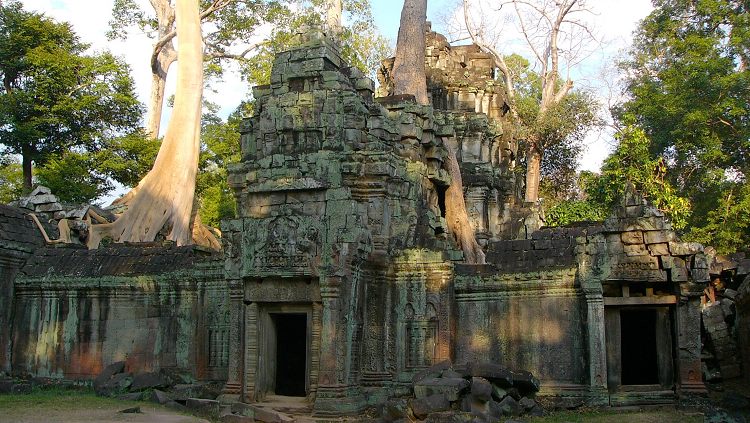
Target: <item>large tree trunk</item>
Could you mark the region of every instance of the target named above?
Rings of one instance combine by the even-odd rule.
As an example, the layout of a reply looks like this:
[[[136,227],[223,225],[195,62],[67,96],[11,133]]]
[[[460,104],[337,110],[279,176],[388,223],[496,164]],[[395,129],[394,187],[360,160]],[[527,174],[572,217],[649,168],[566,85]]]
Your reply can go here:
[[[538,201],[538,197],[541,174],[542,151],[538,140],[530,139],[527,154],[526,165],[527,165],[525,181],[526,185],[525,190],[525,202],[532,203]]]
[[[176,58],[174,51],[170,47],[169,51],[160,53],[156,62],[152,67],[152,81],[149,102],[149,112],[147,126],[147,134],[154,139],[159,137],[160,126],[163,110],[166,82],[169,69]]]
[[[114,223],[90,227],[89,248],[96,248],[103,236],[110,236],[115,242],[152,242],[164,226],[170,228],[168,238],[178,245],[190,244],[192,240],[191,220],[198,163],[202,90],[203,86],[202,41],[198,0],[176,0],[177,29],[179,36],[178,50],[179,54],[177,84],[173,114],[153,168],[139,184],[127,210]]]
[[[396,49],[396,55],[392,72],[394,81],[394,94],[398,95],[407,94],[413,94],[419,104],[429,104],[427,93],[425,71],[425,35],[427,0],[405,0],[402,11]]]
[[[24,190],[30,192],[32,188],[32,162],[30,149],[27,147],[22,147],[22,164],[23,182]]]
[[[326,5],[326,22],[328,29],[332,31],[334,34],[338,34],[341,32],[342,24],[342,0],[327,0]]]
[[[458,245],[464,253],[464,259],[467,263],[474,264],[485,264],[485,255],[481,247],[476,240],[475,232],[471,225],[465,203],[463,188],[462,178],[459,165],[456,154],[457,147],[453,145],[448,145],[453,143],[444,143],[447,151],[444,167],[451,177],[451,184],[447,190],[445,195],[446,221],[448,228],[453,235]]]

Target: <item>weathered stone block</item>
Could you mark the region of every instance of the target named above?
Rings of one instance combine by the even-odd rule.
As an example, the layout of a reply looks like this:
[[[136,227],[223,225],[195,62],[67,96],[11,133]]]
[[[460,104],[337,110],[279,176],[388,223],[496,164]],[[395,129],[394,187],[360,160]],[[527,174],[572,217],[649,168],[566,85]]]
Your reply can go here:
[[[152,372],[147,372],[145,373],[139,373],[134,376],[130,388],[131,391],[141,391],[147,389],[160,388],[167,387],[169,384],[168,380],[160,373]]]
[[[480,401],[489,401],[492,396],[492,384],[488,380],[481,377],[472,377],[471,386],[471,396]]]
[[[643,244],[644,242],[643,231],[630,231],[621,233],[621,239],[624,244],[628,245],[639,244]]]
[[[424,419],[429,414],[436,412],[445,411],[450,409],[450,403],[444,394],[436,394],[428,396],[410,400],[409,404],[414,416],[420,419]]]
[[[469,368],[471,376],[482,377],[487,379],[498,386],[503,388],[507,388],[513,386],[513,375],[511,371],[499,365],[491,363],[472,363]]]
[[[674,233],[670,231],[647,231],[643,232],[645,244],[649,244],[666,243],[673,242],[675,239]]]
[[[105,382],[94,388],[97,395],[104,396],[112,396],[128,389],[132,382],[132,376],[128,373],[118,373]]]
[[[513,386],[519,390],[523,396],[526,396],[538,392],[540,388],[540,381],[528,371],[512,371],[513,382]]]
[[[522,412],[522,408],[519,404],[514,398],[510,396],[506,396],[499,404],[500,409],[502,410],[503,415],[510,416],[519,416]]]
[[[649,252],[644,244],[634,244],[632,245],[624,245],[624,251],[625,255],[629,256],[629,257],[649,255]]]
[[[696,254],[703,251],[703,247],[700,243],[677,242],[669,242],[669,248],[672,255],[679,256],[684,256]]]
[[[670,254],[669,248],[667,243],[658,243],[656,244],[649,244],[648,247],[651,256],[669,256]]]
[[[383,408],[381,413],[381,417],[387,421],[394,421],[409,417],[408,416],[408,406],[409,408],[408,400],[403,398],[394,398],[390,399],[383,404]]]
[[[110,378],[116,374],[123,372],[125,367],[125,361],[119,361],[110,364],[103,369],[98,376],[94,379],[93,384],[95,391],[99,385],[100,386],[107,382]]]
[[[457,401],[459,398],[461,393],[470,387],[470,382],[464,379],[452,378],[427,378],[415,384],[413,388],[416,397],[421,398],[440,393],[444,394],[449,401]]]

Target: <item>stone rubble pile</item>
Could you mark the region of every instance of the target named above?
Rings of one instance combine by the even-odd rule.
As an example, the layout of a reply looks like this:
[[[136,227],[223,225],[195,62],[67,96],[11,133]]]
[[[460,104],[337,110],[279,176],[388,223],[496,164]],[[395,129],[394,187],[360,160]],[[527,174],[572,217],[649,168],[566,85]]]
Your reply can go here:
[[[454,367],[448,360],[437,364],[415,375],[412,382],[414,397],[391,399],[384,404],[380,413],[383,422],[402,422],[418,420],[428,422],[496,422],[503,418],[518,417],[523,415],[542,416],[546,412],[534,398],[539,389],[539,380],[527,371],[512,371],[494,363],[473,363]]]
[[[182,411],[188,411],[215,420],[219,420],[226,423],[258,422],[271,423],[289,423],[295,421],[291,417],[281,413],[248,404],[238,403],[228,405],[220,403],[217,399],[221,392],[222,384],[196,382],[191,376],[175,370],[163,369],[157,372],[139,372],[134,374],[126,371],[126,362],[120,361],[108,365],[92,382],[96,395],[112,397],[127,401],[149,401]]]
[[[705,381],[714,382],[720,379],[729,379],[741,376],[741,368],[738,349],[733,334],[735,314],[734,301],[737,291],[726,289],[723,296],[708,304],[702,311],[703,321],[707,341],[710,342],[710,348],[704,348],[703,355],[703,372]]]
[[[197,382],[189,375],[175,370],[163,369],[157,372],[145,372],[131,373],[126,371],[126,364],[123,360],[111,364],[104,368],[100,374],[94,379],[93,386],[95,393],[100,396],[115,397],[122,400],[136,401],[141,400],[148,400],[182,410],[189,399],[205,399],[214,400],[221,392],[221,384],[216,384],[205,382]]]
[[[108,221],[112,221],[116,218],[111,212],[94,205],[86,204],[67,204],[60,201],[58,197],[53,194],[49,188],[40,185],[35,187],[29,195],[9,204],[26,212],[33,213],[44,227],[47,234],[52,240],[57,239],[60,235],[58,227],[61,221],[65,220],[70,231],[70,243],[83,243],[88,234],[88,225],[87,220],[90,212]]]

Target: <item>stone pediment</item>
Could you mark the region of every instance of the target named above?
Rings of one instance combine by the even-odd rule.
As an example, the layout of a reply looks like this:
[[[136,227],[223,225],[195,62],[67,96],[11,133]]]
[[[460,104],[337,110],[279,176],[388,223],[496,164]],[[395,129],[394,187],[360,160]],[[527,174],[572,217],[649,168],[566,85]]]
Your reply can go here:
[[[324,189],[328,187],[327,183],[311,178],[278,178],[280,179],[270,180],[249,187],[246,191],[253,193],[265,192],[286,191],[311,190],[320,189]]]
[[[298,216],[279,216],[265,221],[254,230],[245,232],[245,249],[250,255],[244,268],[243,277],[263,277],[267,276],[286,277],[311,276],[315,274],[320,255],[321,235],[324,229],[321,221],[317,219]]]

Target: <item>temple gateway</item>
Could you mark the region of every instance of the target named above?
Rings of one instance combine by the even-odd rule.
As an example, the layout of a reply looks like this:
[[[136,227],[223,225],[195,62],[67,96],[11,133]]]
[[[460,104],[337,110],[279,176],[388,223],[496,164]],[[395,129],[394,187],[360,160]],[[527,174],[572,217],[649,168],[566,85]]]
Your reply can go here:
[[[301,46],[276,56],[270,85],[254,87],[255,115],[241,124],[242,161],[230,167],[229,181],[237,202],[238,217],[222,222],[223,252],[160,243],[113,245],[90,251],[74,243],[48,244],[27,215],[30,209],[52,221],[73,213],[52,200],[52,193],[38,192],[19,207],[0,206],[0,367],[9,374],[90,380],[109,364],[123,359],[131,372],[176,369],[189,372],[198,380],[221,382],[224,399],[253,403],[280,396],[304,397],[314,416],[354,415],[393,396],[409,393],[414,374],[447,359],[459,367],[468,363],[488,362],[531,372],[542,381],[539,395],[553,401],[606,405],[677,403],[705,392],[702,364],[701,299],[716,270],[714,256],[700,245],[680,242],[665,217],[632,190],[606,221],[563,228],[544,228],[536,209],[520,200],[515,165],[517,146],[506,129],[508,107],[490,59],[475,46],[450,46],[440,34],[428,33],[427,51],[429,106],[420,106],[406,96],[388,96],[389,62],[380,70],[382,96],[376,97],[374,81],[342,61],[338,45],[319,31],[303,33]],[[443,167],[447,147],[457,150],[466,206],[477,239],[486,254],[485,264],[468,264],[447,227],[445,198],[454,181]],[[739,364],[726,361],[721,370],[739,375]],[[742,334],[735,350],[748,353],[747,334]],[[742,296],[737,302],[738,319],[748,310]]]

